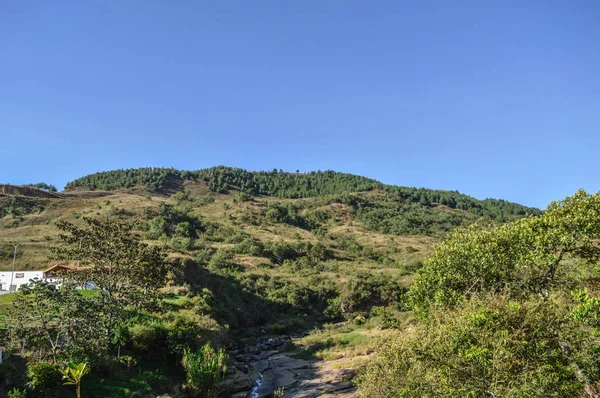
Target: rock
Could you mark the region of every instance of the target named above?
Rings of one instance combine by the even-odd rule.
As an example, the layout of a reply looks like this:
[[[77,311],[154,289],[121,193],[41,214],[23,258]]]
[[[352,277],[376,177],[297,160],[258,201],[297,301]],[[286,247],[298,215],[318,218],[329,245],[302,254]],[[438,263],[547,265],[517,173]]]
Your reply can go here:
[[[327,393],[330,393],[343,391],[351,389],[353,389],[353,383],[349,381],[344,381],[342,382],[334,383],[323,386],[321,390]]]
[[[268,360],[258,360],[260,361],[251,362],[250,365],[257,371],[261,373],[265,372],[270,366],[270,364]]]
[[[252,389],[254,379],[252,375],[241,372],[236,370],[234,375],[228,378],[221,383],[221,387],[224,391],[226,393],[230,395],[240,392],[246,392]]]
[[[277,354],[278,354],[278,351],[270,350],[272,351],[265,351],[259,354],[261,355],[257,356],[260,358],[258,359],[267,359],[272,357]]]
[[[280,355],[271,358],[271,367],[275,369],[300,369],[309,367],[317,361],[311,360],[302,360],[289,357],[286,355]]]
[[[248,374],[249,372],[249,370],[248,365],[237,365],[236,368],[239,371],[245,374]]]

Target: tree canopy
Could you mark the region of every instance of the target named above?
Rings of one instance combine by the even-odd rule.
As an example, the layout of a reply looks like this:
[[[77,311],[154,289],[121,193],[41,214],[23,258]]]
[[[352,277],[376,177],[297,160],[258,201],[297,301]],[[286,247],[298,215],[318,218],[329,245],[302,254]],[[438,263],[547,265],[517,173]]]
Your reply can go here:
[[[55,361],[58,354],[70,360],[85,357],[92,358],[105,355],[118,337],[118,329],[134,311],[149,308],[156,303],[158,289],[164,285],[169,267],[161,248],[140,242],[131,231],[132,225],[110,220],[101,221],[84,217],[85,226],[80,226],[62,221],[57,226],[64,232],[59,236],[63,244],[52,249],[55,259],[79,264],[74,270],[61,275],[61,281],[59,286],[49,282],[39,280],[23,287],[19,293],[9,317],[14,320],[11,332],[14,340],[25,339],[26,348],[35,354],[40,361],[50,354]],[[75,288],[91,284],[97,289],[96,294],[85,296],[78,294]]]

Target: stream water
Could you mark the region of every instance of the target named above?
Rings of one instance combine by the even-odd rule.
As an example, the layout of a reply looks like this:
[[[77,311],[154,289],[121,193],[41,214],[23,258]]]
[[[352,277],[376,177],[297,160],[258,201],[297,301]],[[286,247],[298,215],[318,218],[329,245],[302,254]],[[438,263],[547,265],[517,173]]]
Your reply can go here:
[[[248,398],[258,398],[259,396],[259,391],[263,383],[263,377],[262,373],[259,372],[259,378],[255,381],[255,385],[252,389],[248,396]]]

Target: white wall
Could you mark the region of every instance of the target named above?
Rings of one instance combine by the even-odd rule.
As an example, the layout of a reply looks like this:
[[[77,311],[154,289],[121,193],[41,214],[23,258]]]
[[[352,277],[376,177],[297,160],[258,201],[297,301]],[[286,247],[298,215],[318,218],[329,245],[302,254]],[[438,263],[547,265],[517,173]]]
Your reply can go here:
[[[15,271],[12,279],[12,284],[16,286],[17,291],[21,285],[29,283],[32,279],[36,278],[43,279],[43,271]],[[8,291],[11,283],[11,276],[13,273],[10,271],[0,271],[0,290]]]

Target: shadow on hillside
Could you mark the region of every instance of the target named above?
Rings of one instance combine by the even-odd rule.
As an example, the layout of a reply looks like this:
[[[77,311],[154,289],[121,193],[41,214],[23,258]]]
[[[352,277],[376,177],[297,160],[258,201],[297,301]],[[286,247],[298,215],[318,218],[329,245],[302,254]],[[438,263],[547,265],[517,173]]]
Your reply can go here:
[[[212,294],[212,299],[213,317],[222,324],[228,324],[233,333],[243,332],[248,334],[250,328],[260,328],[259,333],[280,334],[302,331],[308,328],[310,318],[293,306],[274,302],[259,296],[250,290],[255,286],[244,286],[233,276],[214,273],[209,271],[193,261],[189,261],[184,264],[183,271],[183,277],[185,282],[191,285],[191,289],[197,294],[202,294],[203,289],[208,289]],[[248,279],[248,283],[254,283]]]

